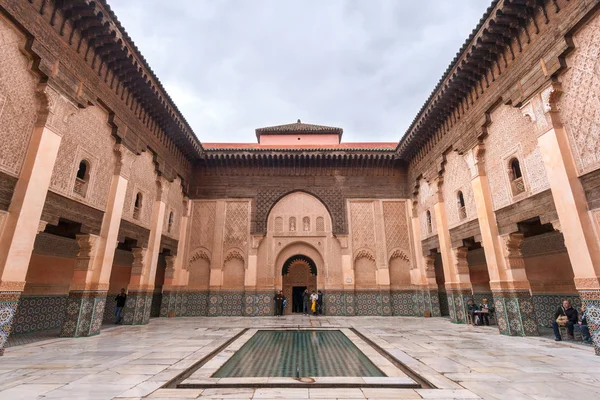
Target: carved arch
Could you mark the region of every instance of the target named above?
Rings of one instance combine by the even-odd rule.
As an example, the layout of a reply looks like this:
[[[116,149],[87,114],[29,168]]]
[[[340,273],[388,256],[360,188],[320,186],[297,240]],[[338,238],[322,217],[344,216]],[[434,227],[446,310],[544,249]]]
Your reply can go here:
[[[238,259],[245,263],[245,259],[243,255],[244,253],[242,250],[235,248],[228,250],[223,260],[223,264],[234,259]]]
[[[197,260],[201,259],[205,259],[210,265],[212,259],[211,254],[209,250],[203,247],[199,247],[190,252],[188,257],[188,261],[185,265],[185,269],[188,270],[190,265]]]
[[[376,261],[373,252],[369,249],[363,248],[361,249],[360,249],[355,252],[354,261],[358,261],[357,260],[362,258],[366,258],[372,261]]]

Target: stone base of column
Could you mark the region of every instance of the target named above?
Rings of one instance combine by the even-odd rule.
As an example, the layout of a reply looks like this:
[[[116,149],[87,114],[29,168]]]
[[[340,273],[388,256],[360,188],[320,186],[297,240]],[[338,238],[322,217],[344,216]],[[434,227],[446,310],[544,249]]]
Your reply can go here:
[[[128,291],[126,304],[122,312],[123,316],[122,323],[128,325],[139,325],[148,324],[150,317],[153,293],[152,291]]]
[[[3,356],[11,332],[19,301],[20,296],[20,292],[0,292],[0,356]]]
[[[458,324],[464,324],[468,323],[468,319],[467,304],[468,300],[473,298],[472,290],[468,289],[448,289],[446,290],[448,301],[449,313],[451,321]]]
[[[418,289],[415,294],[417,312],[417,316],[425,316],[427,311],[431,317],[441,317],[440,305],[439,298],[439,294],[437,290],[435,290],[424,288],[426,289]]]
[[[600,356],[600,290],[580,290],[579,292],[582,303],[586,306],[586,313],[589,331],[593,341],[596,355]]]
[[[100,333],[106,301],[107,291],[74,291],[69,293],[67,301],[65,316],[61,330],[60,337],[84,337],[96,335]]]
[[[532,296],[529,291],[493,291],[494,304],[495,308],[495,315],[500,333],[505,335],[516,336],[539,336],[537,319],[535,315]]]

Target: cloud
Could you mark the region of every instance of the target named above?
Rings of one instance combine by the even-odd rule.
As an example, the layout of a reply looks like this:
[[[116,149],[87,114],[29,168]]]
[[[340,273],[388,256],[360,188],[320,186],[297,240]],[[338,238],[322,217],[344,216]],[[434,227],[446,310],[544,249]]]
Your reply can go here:
[[[136,0],[114,1],[109,4],[202,142],[255,142],[254,128],[293,122],[300,118],[303,122],[343,127],[345,141],[398,141],[489,4],[480,0],[424,0],[420,1],[378,0],[257,0],[253,1],[233,0]]]

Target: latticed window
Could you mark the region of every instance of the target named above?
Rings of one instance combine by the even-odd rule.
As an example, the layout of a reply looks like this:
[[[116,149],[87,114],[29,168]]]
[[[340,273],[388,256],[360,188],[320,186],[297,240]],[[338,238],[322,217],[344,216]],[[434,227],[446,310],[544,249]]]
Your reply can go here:
[[[140,219],[141,211],[143,204],[143,196],[141,192],[137,192],[134,204],[133,218],[136,219]]]
[[[324,232],[325,230],[324,218],[322,217],[317,217],[316,222],[316,230],[319,232]]]
[[[310,218],[308,217],[304,217],[303,220],[303,231],[310,231]]]
[[[432,233],[432,223],[431,214],[429,210],[426,213],[427,233]]]
[[[296,218],[294,217],[290,217],[289,220],[289,231],[291,232],[295,232],[296,230]]]
[[[467,218],[467,216],[464,198],[462,191],[458,191],[457,196],[457,203],[458,209],[459,219],[462,220]]]
[[[86,160],[81,160],[79,164],[74,187],[73,192],[81,196],[85,197],[87,190],[89,180],[90,166],[89,162]]]
[[[278,232],[282,232],[283,230],[283,218],[281,217],[276,217],[275,222],[275,231]]]
[[[509,172],[511,183],[511,188],[513,196],[515,196],[525,191],[525,186],[523,178],[519,160],[516,158],[512,158],[509,162]]]

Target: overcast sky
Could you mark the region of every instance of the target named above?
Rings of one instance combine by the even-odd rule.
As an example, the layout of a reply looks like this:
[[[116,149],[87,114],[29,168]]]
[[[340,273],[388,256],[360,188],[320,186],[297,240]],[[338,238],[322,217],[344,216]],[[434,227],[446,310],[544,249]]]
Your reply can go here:
[[[112,0],[109,4],[201,141],[206,142],[256,142],[254,129],[297,121],[344,128],[343,141],[398,141],[402,136],[447,67],[491,2],[487,0],[170,0]]]

